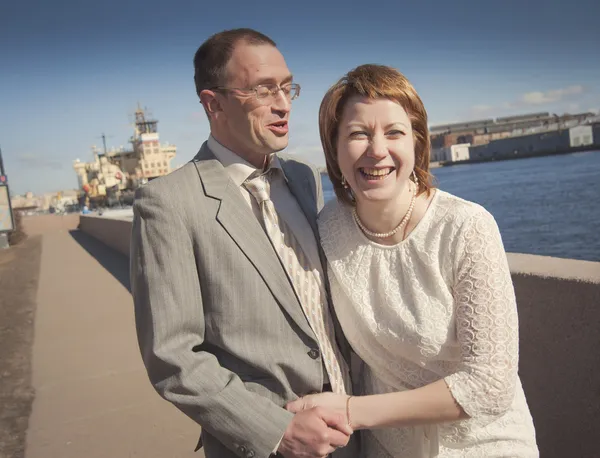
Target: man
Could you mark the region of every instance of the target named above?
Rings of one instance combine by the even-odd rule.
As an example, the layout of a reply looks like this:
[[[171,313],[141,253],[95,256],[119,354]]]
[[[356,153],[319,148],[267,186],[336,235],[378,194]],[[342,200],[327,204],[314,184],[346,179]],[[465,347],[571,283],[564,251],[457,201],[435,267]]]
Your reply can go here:
[[[283,407],[302,394],[327,390],[346,393],[349,388],[347,365],[336,342],[334,320],[328,304],[320,249],[317,242],[316,216],[323,199],[319,173],[307,165],[294,160],[280,160],[274,153],[287,147],[291,101],[300,94],[283,57],[271,39],[251,29],[235,29],[213,35],[197,51],[194,60],[196,90],[210,123],[211,135],[192,162],[164,178],[153,181],[137,192],[131,247],[131,277],[139,345],[151,381],[159,393],[203,427],[201,439],[207,458],[286,456],[325,456],[340,448],[334,456],[355,456],[347,419],[326,410],[312,409],[294,416]]]

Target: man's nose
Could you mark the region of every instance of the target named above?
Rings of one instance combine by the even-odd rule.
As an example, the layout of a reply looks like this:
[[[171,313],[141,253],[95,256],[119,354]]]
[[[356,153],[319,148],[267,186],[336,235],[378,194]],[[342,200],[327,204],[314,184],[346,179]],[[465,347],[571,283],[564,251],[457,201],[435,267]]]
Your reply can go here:
[[[279,112],[285,113],[289,113],[291,109],[291,101],[285,94],[283,90],[279,89],[274,96],[273,109]]]

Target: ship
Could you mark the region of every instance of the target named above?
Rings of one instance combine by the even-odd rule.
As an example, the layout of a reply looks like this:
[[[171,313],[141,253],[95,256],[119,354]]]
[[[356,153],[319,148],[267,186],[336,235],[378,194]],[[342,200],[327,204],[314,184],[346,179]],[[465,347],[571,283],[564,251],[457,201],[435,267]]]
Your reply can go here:
[[[105,138],[103,134],[104,148],[103,153],[96,146],[92,146],[93,162],[83,162],[77,159],[73,162],[73,167],[77,175],[80,193],[80,206],[86,206],[90,209],[97,208],[132,205],[135,189],[154,179],[168,174],[174,169],[171,163],[177,152],[177,146],[167,143],[161,144],[157,126],[158,120],[148,118],[147,111],[138,106],[135,115],[134,133],[129,140],[131,147],[107,150]]]

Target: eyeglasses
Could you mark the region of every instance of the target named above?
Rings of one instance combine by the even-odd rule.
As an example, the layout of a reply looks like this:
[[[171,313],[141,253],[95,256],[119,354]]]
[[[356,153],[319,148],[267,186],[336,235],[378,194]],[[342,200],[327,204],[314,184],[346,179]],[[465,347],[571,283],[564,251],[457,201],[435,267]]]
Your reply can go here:
[[[300,85],[295,83],[289,83],[282,86],[275,84],[261,84],[249,89],[241,88],[230,88],[218,86],[211,88],[211,90],[222,91],[238,91],[244,93],[254,93],[256,98],[263,103],[272,102],[281,90],[286,98],[291,101],[296,99],[300,94]]]

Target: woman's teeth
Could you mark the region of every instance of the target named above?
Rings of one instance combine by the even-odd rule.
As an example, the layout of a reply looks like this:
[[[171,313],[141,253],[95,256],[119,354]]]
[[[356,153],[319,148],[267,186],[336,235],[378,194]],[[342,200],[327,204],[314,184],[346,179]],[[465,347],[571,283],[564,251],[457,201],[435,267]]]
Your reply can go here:
[[[381,180],[386,178],[394,169],[390,167],[391,168],[381,168],[377,169],[373,168],[360,168],[359,170],[362,175],[366,178],[370,180]]]

